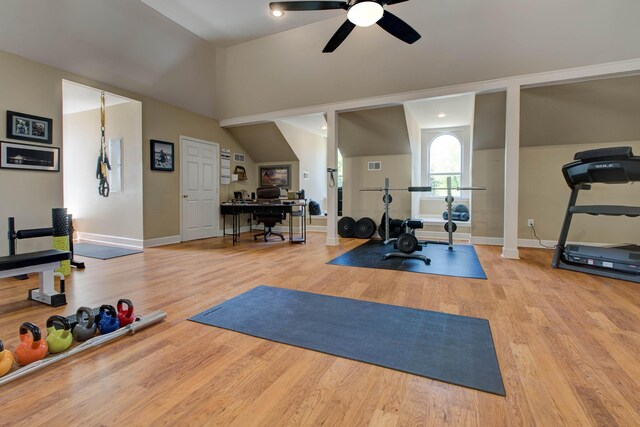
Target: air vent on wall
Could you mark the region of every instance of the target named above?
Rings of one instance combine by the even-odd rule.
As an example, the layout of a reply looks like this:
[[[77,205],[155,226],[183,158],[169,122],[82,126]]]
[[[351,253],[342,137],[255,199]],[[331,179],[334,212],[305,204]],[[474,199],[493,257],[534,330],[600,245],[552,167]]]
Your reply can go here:
[[[370,161],[372,162],[368,162],[368,170],[371,171],[380,171],[381,169],[381,161]]]
[[[238,153],[234,153],[234,161],[237,162],[244,163],[245,161],[245,155],[243,154]]]

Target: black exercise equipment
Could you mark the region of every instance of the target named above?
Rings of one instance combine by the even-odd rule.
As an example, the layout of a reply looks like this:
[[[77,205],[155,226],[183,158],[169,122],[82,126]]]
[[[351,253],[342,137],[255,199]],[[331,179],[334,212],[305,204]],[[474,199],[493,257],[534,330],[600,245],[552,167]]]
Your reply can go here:
[[[64,276],[54,271],[60,267],[61,261],[69,260],[72,257],[70,252],[52,249],[43,251],[0,257],[0,278],[10,277],[25,276],[29,273],[39,273],[39,288],[29,290],[28,299],[36,301],[56,307],[66,304],[66,298],[64,284]],[[54,287],[54,276],[60,276],[60,292],[56,291]]]
[[[395,239],[390,237],[390,230],[391,226],[390,222],[391,220],[389,216],[389,205],[392,200],[391,194],[390,196],[389,191],[398,191],[421,192],[430,192],[432,187],[419,187],[397,188],[393,189],[389,187],[389,178],[385,178],[385,187],[379,187],[362,189],[359,191],[363,191],[367,192],[371,191],[384,192],[383,201],[385,206],[384,215],[384,227],[382,231],[384,232],[384,243],[387,244]]]
[[[353,237],[355,232],[356,222],[353,218],[349,217],[342,217],[338,222],[338,233],[340,237],[347,238]]]
[[[418,241],[415,235],[415,230],[423,228],[423,222],[420,220],[405,219],[402,223],[403,232],[398,237],[393,247],[397,249],[401,252],[392,252],[384,254],[383,259],[396,258],[401,258],[416,259],[424,261],[428,266],[431,262],[430,259],[424,255],[413,253],[417,251],[422,251],[423,247],[427,242]]]
[[[355,224],[355,228],[354,232],[356,237],[362,239],[367,239],[371,237],[375,233],[376,229],[376,225],[373,219],[365,217],[358,220]]]
[[[44,228],[39,228],[19,230],[15,229],[15,217],[8,217],[8,224],[9,255],[16,255],[17,247],[17,240],[43,237],[54,236],[54,227]],[[71,266],[81,269],[85,269],[85,264],[82,262],[75,261],[73,255],[73,229],[72,216],[70,213],[67,217],[67,221],[69,241],[69,250],[71,253],[71,258],[70,262]],[[56,230],[57,230],[61,227],[60,220],[55,220]],[[26,279],[27,275],[20,275],[18,279]],[[61,233],[55,233],[56,235]]]
[[[562,173],[571,191],[567,210],[552,262],[553,267],[631,281],[640,283],[640,245],[625,245],[614,247],[592,247],[585,245],[567,245],[566,242],[573,214],[580,214],[636,217],[640,216],[640,206],[602,205],[576,205],[579,191],[591,189],[591,184],[599,183],[610,184],[620,184],[640,181],[640,157],[634,156],[631,147],[615,147],[585,151],[574,154],[574,162],[562,166]]]
[[[396,219],[390,219],[389,222],[390,229],[388,235],[390,239],[395,239],[403,232],[402,227],[402,220]],[[386,214],[383,214],[381,218],[380,224],[378,228],[378,232],[380,237],[385,237],[386,235],[385,226],[387,222],[386,218]]]

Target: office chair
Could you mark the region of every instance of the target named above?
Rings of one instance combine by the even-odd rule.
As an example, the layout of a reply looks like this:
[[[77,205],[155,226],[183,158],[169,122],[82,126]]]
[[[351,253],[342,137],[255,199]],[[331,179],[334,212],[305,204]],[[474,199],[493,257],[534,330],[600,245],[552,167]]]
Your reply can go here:
[[[254,235],[254,241],[259,237],[264,236],[264,240],[266,243],[271,235],[279,236],[283,242],[286,239],[282,233],[275,232],[271,229],[278,223],[282,223],[285,218],[285,214],[277,212],[269,212],[265,213],[256,213],[254,216],[258,223],[264,223],[264,231]],[[277,187],[261,187],[256,190],[256,193],[258,201],[270,201],[279,200],[280,194],[280,189]]]

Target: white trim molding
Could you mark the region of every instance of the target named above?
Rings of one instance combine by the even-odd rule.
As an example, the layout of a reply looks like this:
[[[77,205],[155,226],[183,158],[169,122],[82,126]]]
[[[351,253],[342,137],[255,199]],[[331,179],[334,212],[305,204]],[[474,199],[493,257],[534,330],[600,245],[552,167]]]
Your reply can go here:
[[[180,243],[181,239],[180,235],[175,235],[173,236],[169,236],[144,240],[144,247],[155,247],[173,244]]]
[[[104,243],[113,246],[135,249],[142,249],[143,247],[144,241],[140,239],[124,238],[124,237],[104,235],[91,233],[82,232],[78,232],[77,234],[79,242]]]

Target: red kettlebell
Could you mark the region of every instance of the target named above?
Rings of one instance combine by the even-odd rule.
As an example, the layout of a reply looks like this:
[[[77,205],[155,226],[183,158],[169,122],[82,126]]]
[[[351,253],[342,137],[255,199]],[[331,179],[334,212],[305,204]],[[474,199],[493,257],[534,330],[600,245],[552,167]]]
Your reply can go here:
[[[15,352],[15,360],[19,365],[24,366],[44,358],[48,351],[48,345],[46,341],[42,339],[41,332],[37,326],[30,322],[26,322],[21,325],[19,332],[20,334],[20,343]]]
[[[135,318],[134,309],[132,302],[128,299],[120,299],[117,304],[118,318],[120,326],[121,327],[125,326],[134,322]],[[123,309],[123,305],[127,306],[126,310]]]

